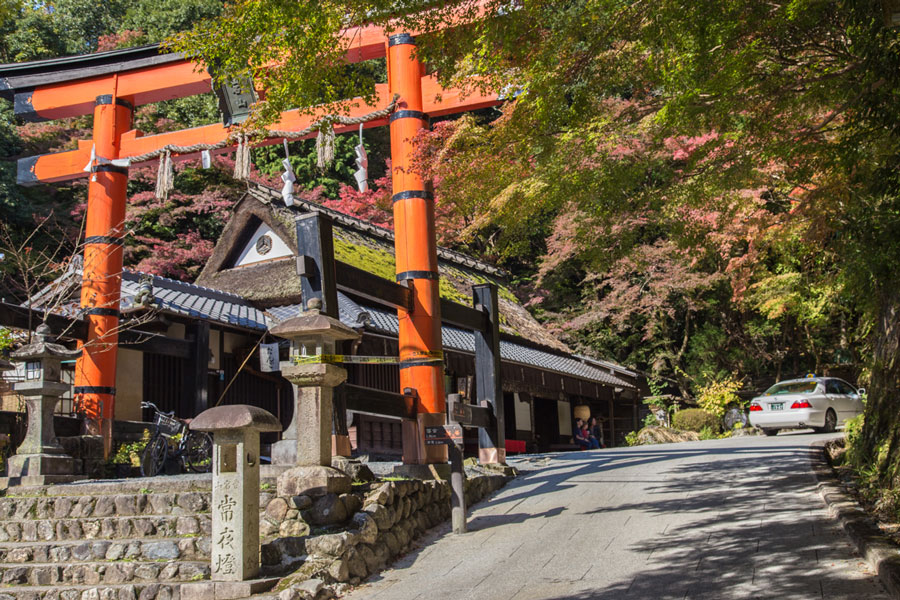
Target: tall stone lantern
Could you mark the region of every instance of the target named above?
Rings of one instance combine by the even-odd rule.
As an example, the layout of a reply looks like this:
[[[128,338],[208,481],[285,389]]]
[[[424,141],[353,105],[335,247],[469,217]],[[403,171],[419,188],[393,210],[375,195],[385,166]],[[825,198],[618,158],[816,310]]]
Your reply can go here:
[[[290,340],[290,356],[288,361],[281,363],[281,374],[297,388],[293,421],[285,431],[285,438],[274,446],[272,451],[273,463],[295,466],[278,477],[278,495],[342,493],[350,490],[350,479],[332,467],[332,417],[334,388],[346,380],[348,373],[333,360],[337,342],[358,339],[359,333],[336,319],[320,313],[321,299],[312,298],[302,313],[281,323],[272,329],[271,334]]]
[[[14,390],[25,397],[27,416],[27,427],[25,439],[14,455],[9,458],[8,473],[10,485],[39,485],[72,481],[83,477],[76,475],[75,459],[68,455],[60,444],[55,433],[53,418],[59,398],[70,389],[69,384],[60,381],[61,361],[77,358],[82,350],[70,350],[56,343],[47,324],[41,324],[36,331],[35,341],[13,352],[10,358],[25,365],[25,380],[14,385]]]

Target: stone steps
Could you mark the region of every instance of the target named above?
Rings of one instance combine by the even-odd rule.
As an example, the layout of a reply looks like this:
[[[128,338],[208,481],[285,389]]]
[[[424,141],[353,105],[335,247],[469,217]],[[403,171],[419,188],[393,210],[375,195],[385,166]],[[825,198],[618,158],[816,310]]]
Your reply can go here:
[[[197,581],[209,578],[210,566],[208,562],[171,560],[163,562],[157,561],[117,561],[77,563],[64,566],[50,563],[0,564],[0,584],[17,588],[66,585],[118,585],[130,583],[164,583],[171,584],[179,582]]]
[[[148,492],[147,493],[82,495],[40,496],[12,496],[0,497],[0,520],[19,519],[63,519],[123,517],[161,515],[170,516],[190,515],[209,511],[210,493],[201,491],[175,492]]]
[[[15,520],[0,520],[0,544],[7,542],[28,542],[82,540],[181,537],[193,535],[210,535],[211,527],[211,517],[207,512],[193,515],[169,516],[163,515],[101,518],[91,517],[60,519],[44,519],[26,518]]]
[[[152,583],[148,582],[116,585],[67,585],[23,587],[0,589],[0,600],[180,600],[180,583]]]
[[[35,563],[68,563],[129,560],[154,560],[169,559],[192,560],[208,560],[210,556],[210,537],[192,537],[151,539],[127,539],[88,541],[52,542],[24,542],[0,544],[0,563],[14,564]]]

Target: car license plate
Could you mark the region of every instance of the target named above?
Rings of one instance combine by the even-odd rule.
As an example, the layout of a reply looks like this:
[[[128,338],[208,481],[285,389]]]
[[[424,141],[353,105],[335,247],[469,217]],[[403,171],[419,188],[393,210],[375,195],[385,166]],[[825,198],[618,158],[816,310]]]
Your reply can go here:
[[[771,410],[775,411],[776,410],[783,410],[784,408],[784,403],[773,403],[769,405],[770,409]]]

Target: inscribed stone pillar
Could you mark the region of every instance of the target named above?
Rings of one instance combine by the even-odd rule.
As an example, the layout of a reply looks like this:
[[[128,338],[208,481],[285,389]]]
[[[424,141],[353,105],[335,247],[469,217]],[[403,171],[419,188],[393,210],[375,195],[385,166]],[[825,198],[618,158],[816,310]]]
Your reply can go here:
[[[191,422],[191,429],[211,432],[213,436],[213,488],[212,492],[211,577],[214,581],[244,581],[255,577],[259,571],[259,434],[264,431],[281,431],[281,425],[275,416],[258,407],[243,405],[218,406],[203,412]]]

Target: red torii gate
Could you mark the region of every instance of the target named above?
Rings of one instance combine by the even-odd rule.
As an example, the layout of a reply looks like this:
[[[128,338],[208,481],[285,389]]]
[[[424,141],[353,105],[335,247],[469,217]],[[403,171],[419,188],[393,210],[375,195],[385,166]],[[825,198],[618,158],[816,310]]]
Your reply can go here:
[[[107,455],[110,449],[115,399],[115,382],[119,316],[120,275],[123,264],[122,242],[128,168],[112,162],[161,150],[168,145],[220,144],[228,140],[233,131],[219,124],[148,136],[130,128],[135,106],[211,91],[209,75],[178,54],[160,55],[151,48],[145,48],[0,67],[0,93],[14,99],[16,115],[27,120],[40,121],[94,113],[93,140],[79,142],[76,150],[20,159],[17,182],[24,185],[57,182],[88,176],[84,166],[91,161],[81,302],[89,325],[84,352],[77,365],[75,387],[82,409],[104,437]],[[421,127],[428,127],[429,117],[467,111],[499,104],[497,96],[442,89],[433,77],[427,76],[415,53],[415,39],[407,33],[388,36],[381,27],[367,26],[346,31],[346,60],[351,63],[387,56],[388,84],[376,86],[376,103],[385,105],[397,94],[397,109],[389,118],[367,122],[366,127],[390,125],[397,281],[406,281],[415,300],[412,310],[399,309],[400,389],[412,388],[419,394],[419,410],[428,424],[442,424],[445,411],[442,362],[422,358],[440,354],[442,343],[433,196],[422,177],[412,168],[413,138]],[[295,110],[283,112],[274,127],[280,130],[303,130],[334,110],[332,106],[320,106],[311,117]],[[445,446],[420,446],[417,453],[418,462],[446,462]],[[359,100],[348,116],[360,116],[374,110]],[[199,152],[172,156],[179,161],[198,158]],[[281,137],[258,141],[255,145],[280,143]],[[352,129],[335,125],[335,133]]]

